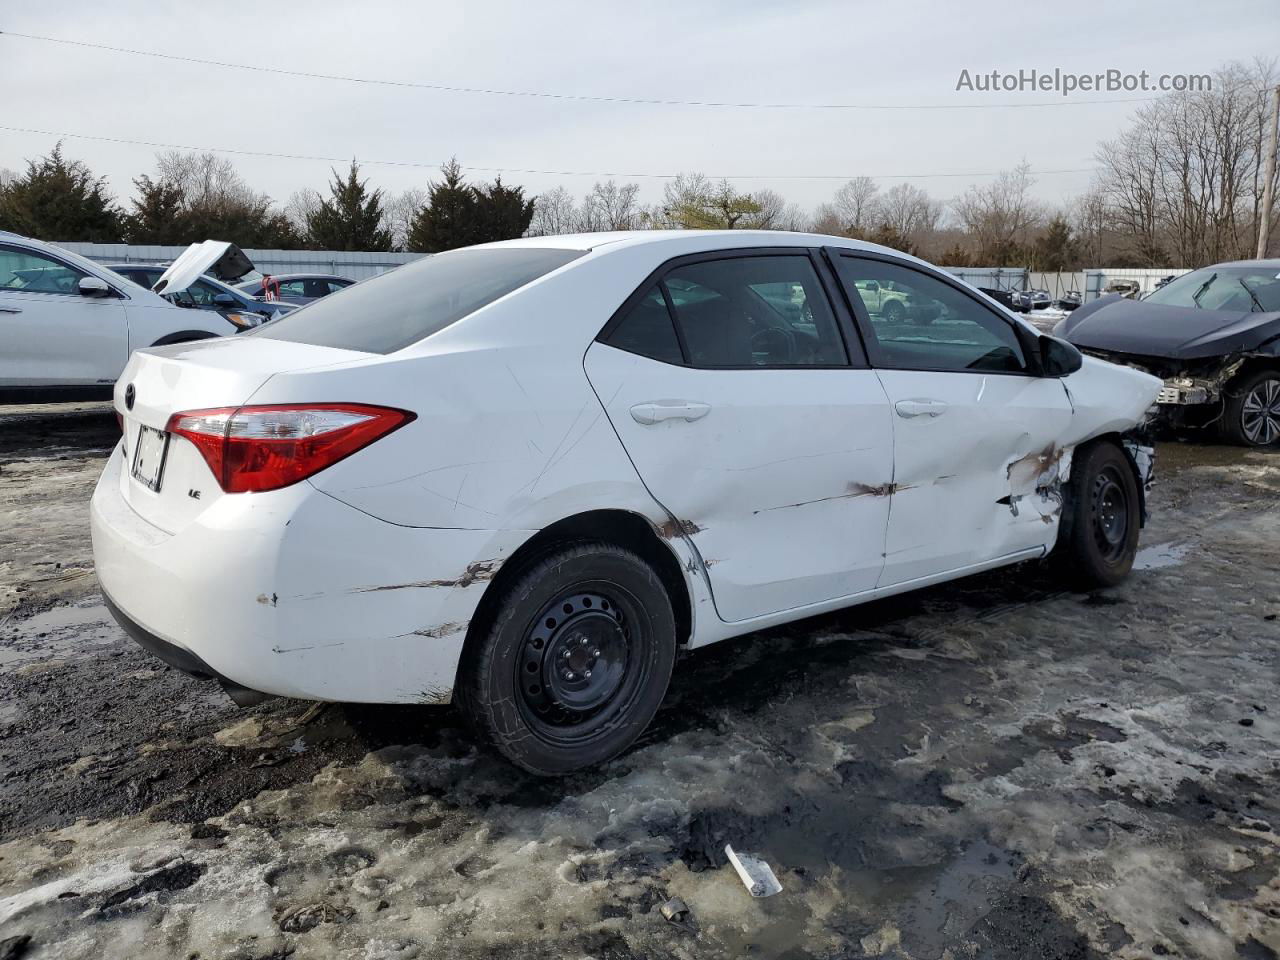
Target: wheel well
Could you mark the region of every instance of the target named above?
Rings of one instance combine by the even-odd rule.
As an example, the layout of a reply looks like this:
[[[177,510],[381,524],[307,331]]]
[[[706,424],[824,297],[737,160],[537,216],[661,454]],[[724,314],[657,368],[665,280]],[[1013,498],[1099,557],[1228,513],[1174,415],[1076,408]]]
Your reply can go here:
[[[216,335],[204,330],[186,330],[168,334],[156,341],[152,346],[162,346],[214,338]]]
[[[1246,358],[1241,366],[1224,386],[1224,393],[1234,389],[1245,379],[1261,371],[1280,371],[1280,357],[1252,356]]]
[[[1142,479],[1141,472],[1130,451],[1124,444],[1124,437],[1119,433],[1113,432],[1100,435],[1078,445],[1073,452],[1073,464],[1076,456],[1086,449],[1103,442],[1108,442],[1120,450],[1129,466],[1134,478],[1138,493],[1139,515],[1141,519],[1141,525],[1145,527],[1148,515],[1146,499],[1146,491]]]
[[[687,644],[692,628],[691,601],[679,561],[668,545],[662,541],[648,520],[637,514],[620,510],[598,510],[575,515],[558,521],[538,532],[515,551],[502,565],[486,589],[469,625],[463,655],[465,661],[469,649],[482,639],[496,613],[497,605],[509,587],[529,565],[550,552],[569,544],[586,540],[606,542],[631,550],[652,566],[662,580],[671,601],[677,629],[677,642],[681,645]]]

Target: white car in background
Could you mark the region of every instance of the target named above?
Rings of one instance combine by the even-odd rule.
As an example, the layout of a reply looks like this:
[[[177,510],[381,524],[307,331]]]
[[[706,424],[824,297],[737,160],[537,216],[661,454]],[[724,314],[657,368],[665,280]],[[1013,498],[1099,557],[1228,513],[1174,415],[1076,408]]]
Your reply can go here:
[[[139,348],[185,342],[235,334],[237,326],[215,313],[180,309],[162,297],[89,260],[54,245],[6,232],[0,232],[0,401],[33,402],[108,398],[131,352]],[[179,258],[167,274],[166,288],[175,292],[197,279],[202,272],[237,248],[230,244],[212,241],[195,245],[182,256],[201,251],[185,260]],[[181,264],[181,277],[172,273]]]
[[[114,391],[125,432],[94,492],[91,514],[96,571],[110,609],[132,637],[173,666],[222,684],[242,704],[268,695],[381,703],[458,703],[475,727],[512,761],[537,774],[559,774],[613,757],[634,741],[662,702],[679,650],[1058,551],[1071,578],[1089,586],[1117,584],[1132,568],[1152,465],[1151,449],[1130,435],[1161,388],[1157,378],[1090,358],[1021,322],[972,288],[919,260],[862,242],[793,233],[692,231],[598,234],[517,240],[442,253],[359,284],[237,338],[139,351]],[[911,307],[900,317],[873,316],[860,297],[871,281],[903,292]]]

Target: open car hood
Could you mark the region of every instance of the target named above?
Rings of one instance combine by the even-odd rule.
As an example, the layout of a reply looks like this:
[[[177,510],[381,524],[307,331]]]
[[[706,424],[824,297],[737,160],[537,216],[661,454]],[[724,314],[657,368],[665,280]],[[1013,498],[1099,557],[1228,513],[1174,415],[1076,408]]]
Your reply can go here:
[[[170,265],[152,287],[153,291],[159,294],[174,294],[183,291],[204,273],[209,273],[225,282],[232,282],[253,270],[253,264],[237,245],[225,241],[207,240],[201,243],[193,243]]]
[[[1154,304],[1111,295],[1086,304],[1070,314],[1056,330],[1059,335],[1077,347],[1133,355],[1183,360],[1213,357],[1253,349],[1280,336],[1280,312],[1246,312],[1213,310]]]

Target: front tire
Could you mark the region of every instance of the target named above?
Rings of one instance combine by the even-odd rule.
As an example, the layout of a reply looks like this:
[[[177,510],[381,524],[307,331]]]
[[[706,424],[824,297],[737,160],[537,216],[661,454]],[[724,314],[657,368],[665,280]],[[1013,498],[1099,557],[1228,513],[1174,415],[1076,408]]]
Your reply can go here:
[[[540,776],[562,775],[612,759],[633,743],[653,718],[666,693],[676,655],[676,625],[670,599],[656,571],[631,551],[607,543],[585,542],[542,556],[505,590],[489,626],[464,658],[457,685],[458,704],[477,733],[517,766]]]
[[[1226,396],[1222,424],[1224,437],[1230,442],[1248,447],[1268,447],[1280,442],[1280,371],[1261,370],[1246,378],[1232,388]]]
[[[1140,497],[1135,473],[1124,451],[1112,442],[1097,442],[1076,453],[1065,493],[1063,518],[1055,553],[1061,567],[1077,587],[1084,589],[1115,586],[1124,580],[1131,571],[1136,553],[1140,526]]]

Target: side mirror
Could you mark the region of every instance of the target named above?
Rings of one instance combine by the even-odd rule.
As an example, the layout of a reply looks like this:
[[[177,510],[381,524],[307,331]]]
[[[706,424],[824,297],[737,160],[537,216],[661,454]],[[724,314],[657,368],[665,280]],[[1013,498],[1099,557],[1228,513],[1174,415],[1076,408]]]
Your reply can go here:
[[[112,295],[112,288],[104,281],[96,277],[87,276],[78,280],[78,293],[83,296],[97,298],[106,297]]]
[[[1066,376],[1079,370],[1083,364],[1083,357],[1079,350],[1064,340],[1048,335],[1042,335],[1039,339],[1042,371],[1045,376],[1056,377]]]
[[[239,305],[235,298],[229,294],[225,293],[218,293],[213,296],[212,302],[215,306],[225,308],[237,307]]]

